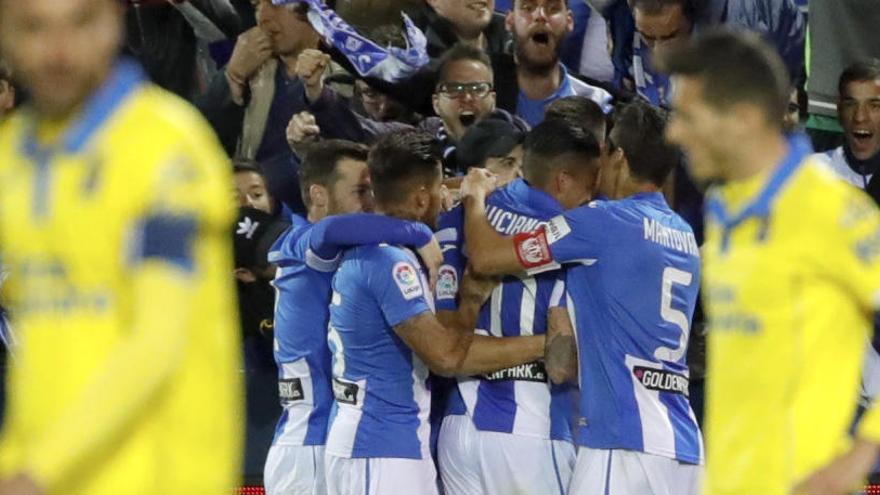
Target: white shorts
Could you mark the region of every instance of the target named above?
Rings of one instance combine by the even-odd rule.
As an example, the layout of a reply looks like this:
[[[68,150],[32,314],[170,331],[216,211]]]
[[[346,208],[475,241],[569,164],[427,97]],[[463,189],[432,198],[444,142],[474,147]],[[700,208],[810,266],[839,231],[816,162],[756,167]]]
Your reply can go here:
[[[432,459],[372,458],[344,458],[325,454],[325,466],[327,482],[327,494],[332,495],[438,495],[436,472]]]
[[[268,452],[264,469],[264,483],[267,495],[326,495],[326,482],[324,474],[324,446],[297,446],[273,445]]]
[[[512,434],[476,430],[468,415],[445,417],[438,444],[438,454],[443,485],[446,495],[475,495],[518,494],[565,495],[575,465],[575,450],[572,443]]]
[[[574,475],[568,492],[572,495],[699,495],[703,466],[682,463],[674,459],[628,450],[610,450],[581,447],[578,452]]]

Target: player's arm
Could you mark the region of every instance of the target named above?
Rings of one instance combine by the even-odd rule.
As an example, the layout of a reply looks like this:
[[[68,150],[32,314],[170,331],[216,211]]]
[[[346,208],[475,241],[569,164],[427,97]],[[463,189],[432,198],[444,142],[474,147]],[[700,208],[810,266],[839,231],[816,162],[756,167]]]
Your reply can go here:
[[[577,378],[578,358],[574,330],[566,304],[564,282],[561,278],[554,288],[554,293],[551,299],[551,306],[548,311],[548,316],[545,355],[545,368],[552,383],[559,384],[570,382],[575,382]]]
[[[421,247],[429,243],[433,238],[433,233],[430,228],[423,223],[408,221],[389,216],[366,213],[355,213],[329,216],[319,221],[314,225],[310,240],[310,249],[317,255],[326,260],[333,259],[343,250],[348,247],[383,243]]]
[[[25,470],[43,487],[55,487],[73,475],[80,461],[108,448],[131,421],[143,413],[151,397],[162,387],[181,361],[188,333],[185,327],[188,317],[194,263],[193,249],[197,233],[196,218],[184,215],[158,213],[142,218],[140,228],[141,246],[131,269],[130,282],[132,289],[132,326],[108,359],[97,367],[93,378],[83,391],[29,447]]]
[[[437,375],[449,377],[459,374],[474,339],[473,329],[481,306],[486,298],[473,293],[462,295],[456,316],[447,319],[446,324],[442,323],[433,313],[427,311],[394,326],[395,332],[418,356]]]
[[[471,169],[463,181],[460,189],[464,208],[465,224],[465,235],[468,251],[469,260],[474,270],[481,274],[490,275],[511,274],[521,272],[523,268],[516,254],[514,241],[512,236],[504,236],[500,234],[492,227],[487,218],[485,200],[487,195],[494,187],[494,182],[487,172],[481,169]]]
[[[456,375],[471,375],[488,373],[540,359],[544,354],[545,339],[543,335],[500,338],[474,334],[473,340],[457,370]],[[456,311],[438,311],[438,319],[444,326],[473,334],[480,308],[499,281],[493,278],[479,277],[465,270],[459,295],[460,302]]]
[[[545,366],[550,380],[556,384],[560,384],[576,381],[577,377],[578,358],[575,337],[569,314],[566,308],[562,307],[549,308],[548,317],[548,331],[545,352]]]
[[[880,448],[878,441],[857,437],[849,451],[834,459],[830,464],[815,472],[796,486],[793,491],[793,495],[846,495],[859,492],[863,487],[864,482],[876,462]]]
[[[546,234],[543,227],[535,231],[508,236],[502,236],[493,228],[487,219],[485,201],[486,196],[494,187],[494,179],[484,170],[475,168],[470,170],[462,184],[461,191],[465,213],[465,231],[470,262],[477,273],[489,275],[514,274],[525,270],[534,273],[558,267],[551,255]]]
[[[309,250],[321,260],[335,260],[346,247],[384,243],[395,245],[405,245],[415,247],[429,271],[432,282],[436,279],[437,270],[442,260],[441,250],[430,228],[423,223],[403,220],[388,216],[365,213],[354,213],[327,217],[314,224],[309,241]]]

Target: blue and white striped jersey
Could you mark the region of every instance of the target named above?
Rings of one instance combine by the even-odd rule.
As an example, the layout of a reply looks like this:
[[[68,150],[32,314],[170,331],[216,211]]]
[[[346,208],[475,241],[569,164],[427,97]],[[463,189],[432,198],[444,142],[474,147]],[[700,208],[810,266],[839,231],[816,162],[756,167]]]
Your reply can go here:
[[[386,245],[355,247],[344,254],[332,283],[333,290],[328,341],[333,357],[333,391],[335,398],[326,448],[328,454],[348,458],[398,458],[429,459],[429,425],[430,395],[427,383],[428,369],[420,359],[395,332],[393,327],[421,314],[433,310],[433,298],[423,270],[414,253],[405,248]]]
[[[688,401],[688,372],[686,356],[691,321],[695,307],[700,281],[699,249],[690,226],[670,209],[660,193],[642,193],[617,201],[596,201],[565,213],[551,220],[545,230],[554,262],[568,264],[566,287],[570,298],[567,306],[575,323],[579,354],[581,403],[577,443],[591,448],[635,450],[695,464],[702,462],[703,448],[700,431]]]
[[[572,417],[571,385],[558,386],[550,384],[542,361],[536,361],[479,377],[462,377],[458,379],[458,394],[453,393],[447,408],[447,414],[468,413],[477,429],[559,440],[572,440],[570,424]],[[494,290],[490,298],[481,309],[476,330],[479,334],[502,337],[546,334],[548,308],[559,303],[565,290],[559,270],[530,277],[507,276]],[[564,210],[552,196],[529,186],[523,179],[517,179],[490,195],[487,201],[488,219],[496,230],[506,235],[534,230]],[[441,217],[437,236],[443,250],[444,260],[436,290],[437,308],[443,310],[455,310],[458,285],[466,264],[463,213],[460,205]]]
[[[331,281],[337,262],[321,259],[310,250],[310,241],[315,225],[308,224],[299,228],[291,228],[278,239],[270,251],[269,260],[279,266],[274,284],[277,292],[274,320],[274,352],[279,374],[279,396],[284,410],[276,427],[273,445],[323,445],[326,439],[327,425],[332,403],[331,384],[331,358],[327,343],[327,327],[331,294]]]

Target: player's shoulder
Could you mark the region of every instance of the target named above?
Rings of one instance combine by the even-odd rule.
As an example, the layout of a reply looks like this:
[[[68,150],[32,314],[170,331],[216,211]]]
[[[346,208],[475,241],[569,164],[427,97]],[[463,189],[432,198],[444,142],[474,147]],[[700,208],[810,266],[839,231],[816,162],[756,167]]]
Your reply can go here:
[[[384,244],[378,244],[357,246],[348,250],[344,257],[345,259],[358,260],[362,261],[369,265],[381,265],[400,261],[415,262],[415,257],[409,249],[399,246]]]
[[[167,135],[187,139],[202,138],[201,134],[210,130],[209,125],[202,115],[190,103],[176,95],[153,84],[148,83],[143,85],[133,97],[133,112],[135,116],[147,119],[145,124],[158,135]]]
[[[417,279],[417,275],[419,268],[418,261],[414,254],[406,248],[384,244],[353,247],[344,253],[337,276],[360,278],[367,281],[368,285],[388,280],[402,280],[408,284]]]
[[[803,163],[800,170],[792,179],[787,191],[782,196],[779,203],[783,214],[791,218],[800,218],[807,232],[825,231],[852,224],[855,219],[866,219],[876,217],[880,214],[872,199],[862,190],[850,184],[828,167],[811,157]]]
[[[827,209],[855,200],[868,199],[864,192],[843,179],[833,170],[816,157],[809,157],[802,164],[798,173],[793,177],[789,190],[788,196],[796,202],[801,202],[806,206],[819,207]]]
[[[303,261],[305,257],[309,235],[314,225],[310,223],[304,225],[288,227],[278,238],[271,247],[269,253],[269,262],[280,266]]]
[[[124,108],[120,109],[121,118],[115,120],[110,133],[110,138],[114,147],[123,147],[130,152],[125,155],[143,157],[143,168],[149,169],[149,164],[170,156],[202,164],[216,165],[215,161],[225,158],[223,151],[209,124],[193,106],[179,97],[150,83],[146,83],[133,93],[129,101]]]

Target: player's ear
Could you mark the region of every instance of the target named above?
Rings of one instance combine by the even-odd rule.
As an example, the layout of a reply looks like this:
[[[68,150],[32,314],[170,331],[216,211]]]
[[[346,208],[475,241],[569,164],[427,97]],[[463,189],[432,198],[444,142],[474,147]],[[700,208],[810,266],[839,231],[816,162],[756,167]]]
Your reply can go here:
[[[329,201],[329,195],[326,187],[319,184],[312,184],[309,188],[309,196],[311,205],[316,208],[327,208]]]

